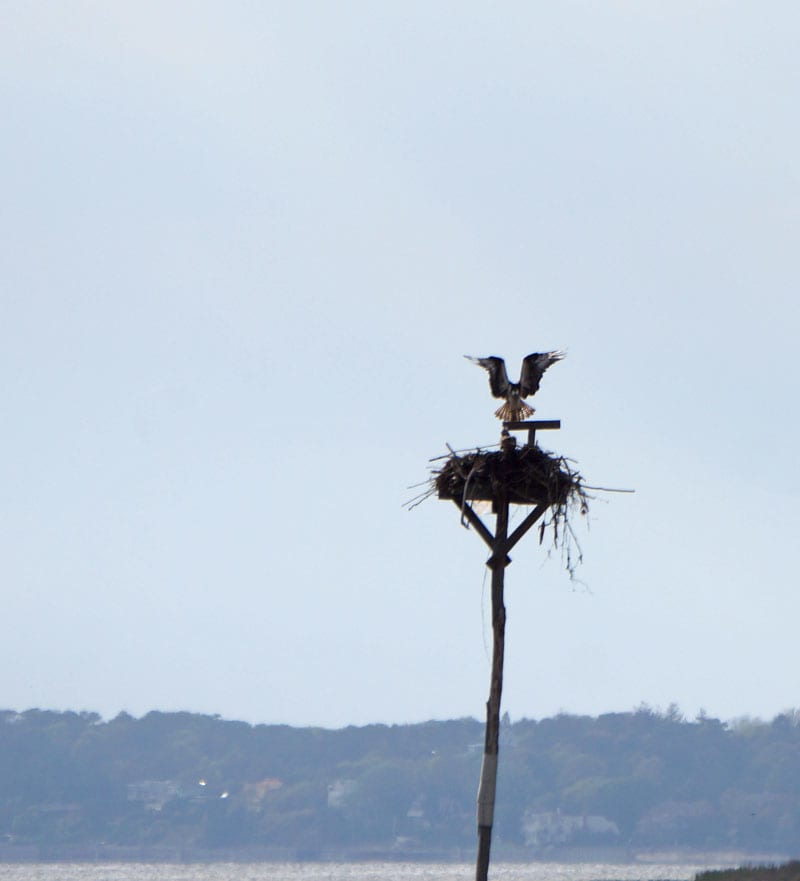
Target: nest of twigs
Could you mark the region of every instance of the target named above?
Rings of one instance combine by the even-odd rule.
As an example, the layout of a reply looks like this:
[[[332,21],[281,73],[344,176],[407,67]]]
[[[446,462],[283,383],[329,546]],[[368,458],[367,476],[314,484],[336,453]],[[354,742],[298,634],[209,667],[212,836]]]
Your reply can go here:
[[[432,480],[439,498],[459,501],[486,500],[492,501],[505,497],[510,504],[564,506],[575,496],[585,508],[585,497],[580,476],[563,457],[554,456],[535,445],[496,451],[475,450],[461,455],[451,454],[440,469],[434,472]]]
[[[410,508],[432,495],[456,502],[461,508],[476,501],[494,502],[504,498],[511,504],[530,506],[544,505],[547,509],[539,524],[539,541],[543,543],[546,531],[550,529],[553,547],[562,550],[565,567],[573,579],[577,564],[583,560],[580,546],[571,525],[573,513],[588,514],[588,497],[581,475],[566,458],[545,451],[537,445],[517,447],[505,444],[505,449],[490,451],[480,449],[457,453],[451,450],[449,455],[431,461],[444,463],[439,467],[435,467],[424,492],[411,501]]]

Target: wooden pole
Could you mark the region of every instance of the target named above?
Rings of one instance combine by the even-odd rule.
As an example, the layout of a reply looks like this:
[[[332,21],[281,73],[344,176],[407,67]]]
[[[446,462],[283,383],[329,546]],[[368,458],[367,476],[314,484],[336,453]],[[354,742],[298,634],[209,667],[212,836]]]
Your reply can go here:
[[[486,720],[485,743],[477,803],[478,847],[476,866],[476,881],[487,881],[494,812],[499,746],[500,710],[502,692],[506,612],[504,602],[504,572],[509,561],[506,551],[508,532],[509,506],[507,496],[495,500],[497,520],[491,557],[486,561],[492,572],[491,592],[493,643],[492,665],[489,697],[486,706]]]
[[[492,572],[491,596],[492,608],[493,652],[489,699],[486,705],[486,726],[484,751],[477,802],[478,847],[476,865],[476,881],[488,881],[488,874],[494,814],[499,747],[501,698],[502,694],[506,613],[504,602],[504,572],[511,561],[508,553],[546,511],[550,504],[546,501],[540,502],[509,537],[509,494],[497,495],[492,499],[497,520],[494,536],[483,523],[467,499],[465,491],[461,498],[440,492],[440,498],[449,498],[460,509],[462,522],[467,521],[490,548],[492,553],[487,563]],[[529,446],[535,446],[535,429],[560,429],[560,420],[549,421],[504,422],[505,436],[509,430],[527,430]],[[501,437],[501,452],[506,451]]]

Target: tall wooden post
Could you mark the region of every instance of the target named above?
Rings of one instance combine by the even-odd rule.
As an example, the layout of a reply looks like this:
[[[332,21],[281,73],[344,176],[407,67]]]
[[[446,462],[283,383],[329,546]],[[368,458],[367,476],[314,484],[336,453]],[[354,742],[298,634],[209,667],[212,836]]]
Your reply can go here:
[[[495,501],[497,520],[491,556],[487,562],[492,572],[491,593],[493,642],[492,665],[489,696],[486,706],[486,722],[484,750],[477,803],[478,843],[476,867],[476,881],[487,881],[493,823],[499,747],[500,711],[502,693],[506,612],[504,602],[504,580],[505,568],[510,561],[506,553],[508,531],[509,505],[506,496]]]
[[[467,495],[468,477],[462,494],[456,495],[440,491],[440,498],[449,499],[459,507],[462,519],[467,521],[492,551],[487,563],[492,573],[491,592],[493,643],[492,666],[489,697],[486,706],[486,720],[485,741],[477,803],[478,847],[476,865],[476,881],[487,881],[493,824],[498,761],[506,615],[504,600],[504,573],[511,560],[508,554],[515,545],[544,514],[552,502],[547,498],[513,499],[516,504],[535,504],[536,506],[509,535],[509,494],[493,490],[489,496],[476,489],[472,495]],[[560,420],[544,421],[504,422],[505,431],[528,431],[528,445],[534,447],[536,429],[560,429]],[[494,535],[473,509],[471,500],[491,498],[496,519]],[[506,447],[501,444],[501,455],[514,449],[513,441]]]

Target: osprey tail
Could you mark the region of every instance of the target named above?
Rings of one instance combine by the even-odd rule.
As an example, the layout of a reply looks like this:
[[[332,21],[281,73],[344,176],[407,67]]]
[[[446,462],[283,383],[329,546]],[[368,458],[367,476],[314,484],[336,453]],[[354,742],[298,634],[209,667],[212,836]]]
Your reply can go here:
[[[535,410],[522,401],[519,400],[513,403],[509,401],[504,402],[495,412],[495,416],[505,422],[513,422],[522,421],[533,415]]]

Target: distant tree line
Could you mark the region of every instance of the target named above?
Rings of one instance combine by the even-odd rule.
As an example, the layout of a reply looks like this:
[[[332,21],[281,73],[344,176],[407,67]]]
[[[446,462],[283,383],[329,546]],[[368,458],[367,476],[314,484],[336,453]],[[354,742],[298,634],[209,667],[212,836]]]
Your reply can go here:
[[[109,722],[92,713],[33,711],[0,711],[0,834],[6,846],[118,845],[213,848],[287,847],[308,855],[339,847],[395,849],[399,853],[427,848],[472,847],[475,837],[475,795],[482,750],[483,724],[471,718],[410,725],[373,725],[335,730],[244,723],[195,714],[152,712],[137,720],[124,712]],[[560,848],[590,845],[792,852],[800,840],[800,712],[788,711],[767,722],[745,718],[728,724],[703,715],[688,722],[674,706],[662,713],[647,708],[592,717],[563,714],[543,720],[503,721],[496,824],[497,839],[543,856]]]

